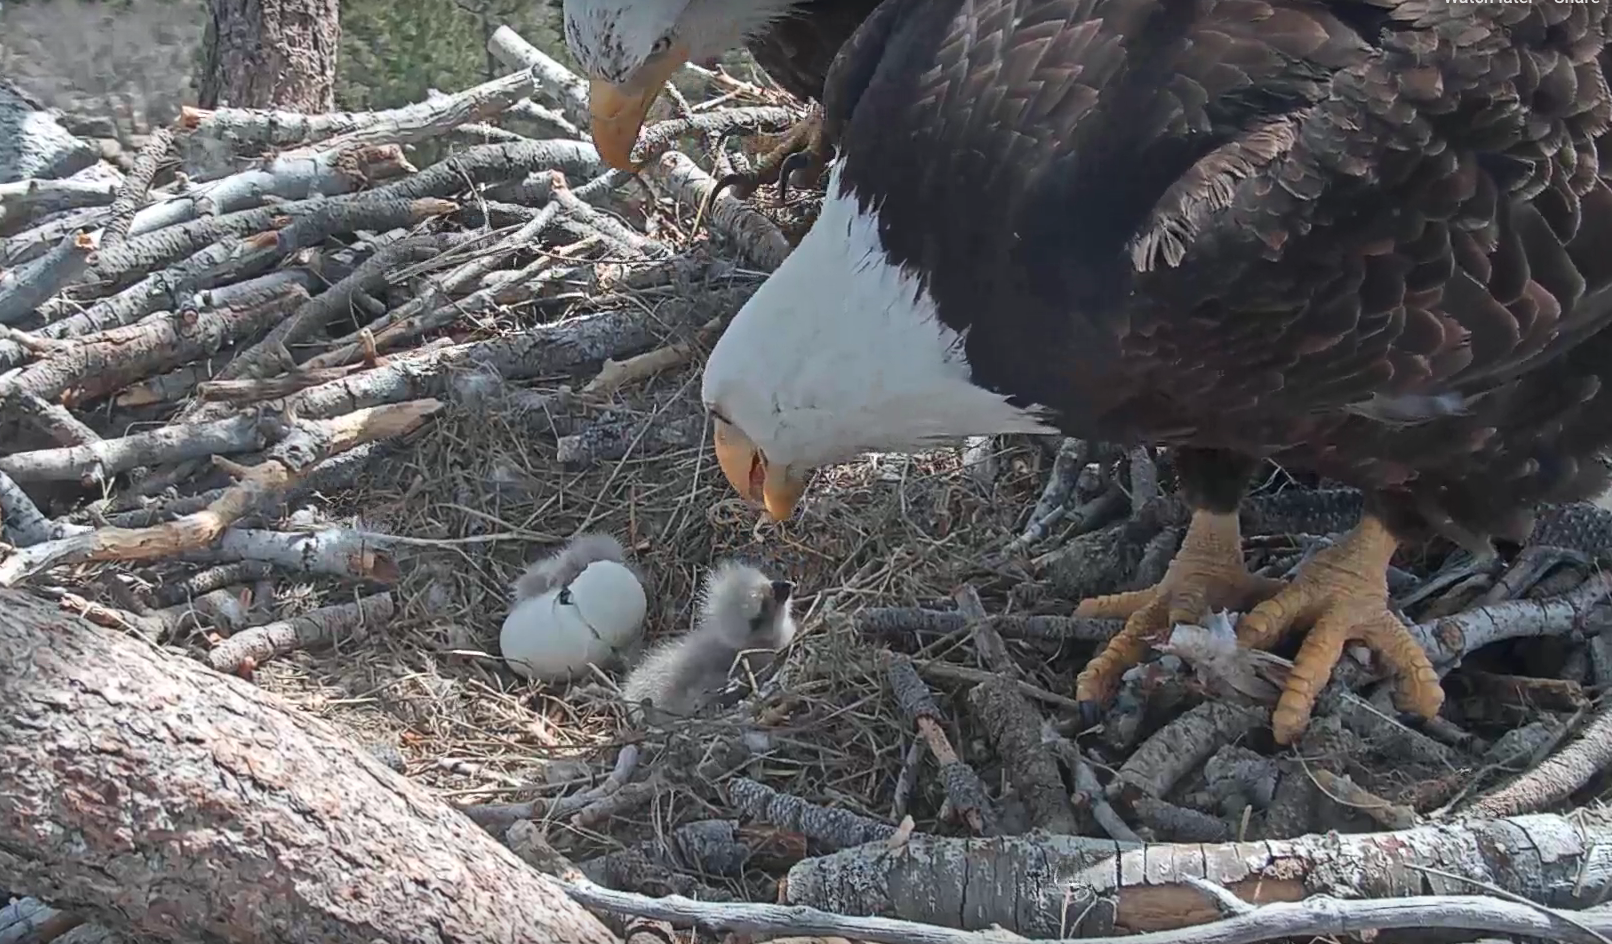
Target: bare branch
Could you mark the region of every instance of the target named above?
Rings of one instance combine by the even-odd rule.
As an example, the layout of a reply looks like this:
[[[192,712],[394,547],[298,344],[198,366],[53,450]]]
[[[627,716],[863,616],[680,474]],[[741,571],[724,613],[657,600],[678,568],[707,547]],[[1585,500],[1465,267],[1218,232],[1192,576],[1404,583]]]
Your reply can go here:
[[[226,455],[259,450],[287,433],[283,419],[269,414],[260,415],[244,414],[202,424],[184,425],[176,424],[145,432],[83,445],[28,451],[0,457],[0,470],[20,482],[47,481],[78,481],[87,475],[97,465],[109,476],[140,466],[160,465],[218,454]]]
[[[961,815],[977,834],[990,835],[999,831],[995,809],[977,773],[958,756],[940,724],[942,718],[939,708],[907,656],[900,654],[887,654],[885,669],[894,694],[903,714],[912,722],[929,747],[943,773],[948,803],[956,814]]]
[[[567,371],[582,365],[645,350],[658,340],[641,312],[624,310],[593,313],[499,337],[421,354],[402,355],[375,369],[356,373],[337,381],[305,390],[287,401],[302,416],[332,416],[366,406],[423,396],[447,396],[449,373],[461,369],[491,369],[508,381]],[[699,307],[690,304],[681,309],[667,304],[659,312],[674,328]]]
[[[407,200],[458,193],[469,185],[485,185],[517,181],[535,172],[558,170],[568,175],[591,178],[601,173],[605,167],[591,143],[557,140],[484,145],[465,149],[409,178],[393,182],[367,193],[366,200],[384,199]]]
[[[109,206],[117,194],[118,184],[113,180],[58,180],[31,178],[16,182],[0,184],[0,233],[18,231],[32,219],[73,209],[104,207]]]
[[[1279,902],[1248,909],[1239,914],[1189,930],[1134,935],[1063,938],[1045,944],[1240,944],[1296,938],[1332,937],[1403,928],[1462,930],[1539,937],[1579,944],[1603,944],[1603,934],[1612,930],[1612,916],[1591,913],[1573,914],[1526,903],[1473,895],[1441,895],[1352,901],[1319,895],[1299,902]],[[879,917],[849,917],[800,906],[695,901],[675,895],[656,898],[605,889],[590,882],[573,879],[567,890],[576,901],[597,908],[752,936],[807,935],[836,937],[883,944],[1010,944],[1028,939],[1004,930],[964,931]]]
[[[514,232],[474,259],[459,266],[440,280],[428,280],[426,291],[373,321],[363,329],[371,333],[368,342],[377,350],[388,350],[398,341],[414,337],[465,315],[478,314],[497,305],[527,300],[535,293],[535,286],[528,277],[546,269],[551,261],[545,256],[523,269],[509,281],[482,288],[455,302],[447,302],[445,297],[482,278],[513,253],[538,239],[559,214],[559,205],[551,204]],[[350,363],[361,354],[363,345],[356,340],[308,360],[304,365],[316,369]]]
[[[1023,675],[1012,661],[1002,637],[992,625],[990,619],[976,590],[971,585],[964,585],[955,592],[953,596],[959,614],[967,621],[969,632],[980,660],[992,672],[1017,680]]]
[[[201,144],[204,139],[226,141],[236,152],[246,148],[281,148],[325,142],[322,148],[412,143],[430,138],[467,123],[488,120],[535,91],[539,83],[531,71],[520,71],[456,93],[389,110],[369,112],[336,112],[310,115],[297,112],[232,108],[210,110],[183,106],[178,124],[189,131],[192,144]]]
[[[1044,749],[1042,731],[1044,719],[1017,688],[1012,679],[998,675],[972,688],[967,694],[967,703],[987,733],[1003,766],[1028,810],[1032,827],[1059,833],[1074,833],[1080,830],[1053,753]]]
[[[399,227],[369,238],[362,238],[335,252],[304,252],[296,259],[305,266],[286,267],[279,245],[261,237],[244,239],[229,235],[172,265],[154,272],[132,285],[73,314],[43,326],[37,333],[43,337],[59,339],[81,336],[134,321],[164,308],[178,309],[215,307],[251,290],[285,282],[298,282],[311,293],[319,288],[319,279],[339,280],[367,256],[404,237],[408,231]],[[58,313],[46,308],[40,313],[54,318]],[[0,361],[9,355],[0,344]]]
[[[212,547],[185,552],[184,560],[210,563],[256,561],[270,563],[293,574],[323,574],[382,583],[396,582],[400,574],[395,558],[387,549],[384,536],[337,527],[310,532],[284,532],[232,527],[223,533]]]
[[[1513,815],[1545,808],[1563,800],[1585,785],[1597,774],[1612,764],[1612,712],[1604,704],[1578,738],[1505,787],[1475,800],[1461,813],[1465,815],[1488,816]]]
[[[1612,574],[1601,573],[1592,576],[1570,593],[1545,599],[1524,599],[1478,607],[1459,614],[1411,627],[1412,634],[1436,666],[1447,672],[1465,656],[1483,647],[1506,639],[1565,634],[1583,626],[1591,608],[1612,593]]]
[[[60,243],[64,239],[81,230],[92,231],[104,221],[107,211],[99,206],[63,212],[47,219],[32,228],[5,239],[0,239],[0,265],[15,266],[38,258]]]
[[[582,393],[588,396],[602,397],[609,396],[626,384],[686,364],[693,355],[696,343],[708,344],[718,335],[723,323],[721,319],[712,319],[700,328],[696,339],[665,346],[618,361],[610,358],[606,359],[597,375],[584,386]]]
[[[291,619],[278,621],[237,632],[207,653],[208,664],[217,671],[234,674],[261,664],[273,657],[295,651],[329,644],[339,637],[351,637],[360,641],[367,629],[382,625],[391,619],[395,608],[390,594],[385,592],[361,598],[355,602],[318,608]]]
[[[62,287],[83,272],[96,245],[89,233],[78,231],[66,237],[44,256],[11,270],[0,271],[0,324],[14,323],[28,316]]]
[[[218,375],[219,380],[231,380],[265,375],[271,367],[281,367],[294,362],[287,349],[344,312],[356,291],[372,289],[385,283],[389,271],[400,264],[422,261],[431,257],[453,241],[437,235],[423,235],[402,240],[383,247],[360,265],[349,275],[314,297],[301,299],[294,313],[273,327],[261,342],[236,356]]]
[[[261,465],[235,469],[241,480],[204,509],[171,522],[140,529],[104,528],[85,534],[27,547],[0,561],[0,586],[11,586],[23,578],[55,564],[80,561],[152,559],[206,546],[219,538],[236,519],[296,481],[320,460],[366,442],[401,435],[419,426],[443,405],[437,400],[420,400],[408,403],[359,411],[335,420],[318,423],[298,422],[267,454]],[[239,417],[222,423],[258,426],[252,417]]]
[[[1450,878],[1418,880],[1416,886],[1434,894],[1471,891],[1470,877],[1515,894],[1547,894],[1542,905],[1582,908],[1612,887],[1612,874],[1599,863],[1598,851],[1612,835],[1608,822],[1587,810],[1570,817],[1541,815],[1362,834],[1323,833],[1267,842],[1138,845],[1078,836],[1031,836],[961,839],[916,835],[894,855],[876,843],[797,863],[789,872],[781,901],[846,914],[876,914],[951,927],[964,914],[976,928],[996,923],[1031,937],[1081,937],[1119,932],[1157,932],[1127,941],[1184,941],[1181,930],[1221,918],[1219,905],[1188,879],[1207,879],[1253,905],[1298,901],[1311,895],[1332,894],[1364,899],[1387,898],[1405,893],[1404,875],[1421,864],[1449,871]],[[1201,940],[1223,942],[1211,924]],[[997,876],[997,881],[980,883],[981,875]]]
[[[579,76],[532,45],[507,26],[501,26],[488,38],[488,50],[507,67],[529,69],[537,81],[539,87],[564,113],[567,119],[580,128],[591,128],[587,85]]]
[[[35,178],[58,178],[70,176],[99,159],[98,149],[66,131],[59,123],[56,117],[7,79],[0,77],[0,184]]]
[[[87,532],[93,529],[77,525],[54,522],[44,516],[34,502],[10,476],[0,471],[0,523],[3,527],[3,538],[16,547],[24,547]]]
[[[567,118],[561,111],[543,106],[528,100],[514,104],[507,112],[510,117],[532,122],[539,126],[539,132],[533,136],[540,138],[550,138],[557,137],[581,140],[587,137],[586,132]]]
[[[830,849],[848,848],[888,839],[896,833],[896,827],[846,810],[819,806],[788,794],[783,794],[763,784],[745,777],[735,777],[727,786],[729,801],[737,811],[744,815],[790,831],[799,832]]]
[[[414,172],[400,147],[393,145],[335,147],[314,153],[302,152],[270,156],[249,168],[215,180],[192,184],[181,194],[143,208],[134,218],[130,233],[141,235],[201,217],[216,216],[265,204],[270,201],[299,201],[322,196],[351,195],[367,186]]]
[[[383,232],[399,227],[411,227],[427,219],[454,212],[458,206],[448,201],[426,197],[401,197],[385,194],[385,187],[366,193],[327,199],[311,199],[206,217],[129,238],[128,242],[96,253],[91,265],[95,278],[122,284],[135,274],[153,272],[201,250],[226,237],[255,237],[249,244],[255,246],[277,245],[283,254],[314,244],[328,235],[343,232]]]
[[[788,241],[774,223],[745,202],[723,191],[710,200],[708,218],[711,227],[734,241],[736,247],[745,258],[766,271],[774,270],[792,250]],[[703,206],[715,187],[716,180],[682,152],[668,151],[646,168],[653,178],[688,207]]]
[[[1165,796],[1174,784],[1225,745],[1269,723],[1269,713],[1225,702],[1210,701],[1201,704],[1174,720],[1143,742],[1120,769],[1107,791],[1111,798],[1125,794],[1158,798]]]
[[[665,149],[675,146],[679,138],[687,136],[720,138],[743,133],[769,133],[785,130],[801,117],[801,109],[772,106],[727,108],[655,122],[644,129],[639,142],[642,155],[647,159],[657,156]]]
[[[166,129],[156,129],[136,158],[132,168],[111,207],[110,221],[101,233],[101,246],[115,246],[125,241],[139,209],[147,200],[150,188],[161,163],[172,149],[174,141],[172,133]]]
[[[135,324],[113,328],[58,349],[0,385],[0,398],[24,392],[47,398],[57,397],[73,388],[75,401],[97,398],[164,369],[216,353],[225,346],[252,336],[278,322],[309,298],[299,278],[269,276],[263,282],[241,283],[214,294],[212,300],[223,304],[203,311],[187,310],[150,317]]]

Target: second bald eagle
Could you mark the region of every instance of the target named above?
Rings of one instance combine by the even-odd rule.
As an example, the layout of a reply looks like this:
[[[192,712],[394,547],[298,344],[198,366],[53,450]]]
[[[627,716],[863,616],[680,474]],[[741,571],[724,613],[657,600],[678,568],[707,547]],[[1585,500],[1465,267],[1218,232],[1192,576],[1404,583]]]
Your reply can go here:
[[[878,6],[879,0],[563,0],[565,31],[569,48],[591,80],[589,101],[594,142],[603,160],[620,169],[634,169],[629,156],[649,108],[671,75],[685,63],[711,60],[742,44],[747,46],[757,62],[782,88],[801,100],[821,100],[824,81],[836,53],[860,23]],[[820,116],[810,117],[789,132],[777,151],[765,158],[748,184],[767,182],[784,156],[801,151],[826,159],[820,136]]]
[[[875,450],[912,450],[976,434],[1057,431],[1086,439],[1172,444],[1193,520],[1167,576],[1153,588],[1082,603],[1080,614],[1127,617],[1125,628],[1078,678],[1077,698],[1094,705],[1174,622],[1200,620],[1206,607],[1238,609],[1241,642],[1266,647],[1298,628],[1309,630],[1272,721],[1279,741],[1296,738],[1347,639],[1363,639],[1397,672],[1405,706],[1431,717],[1444,700],[1438,675],[1387,603],[1386,568],[1400,542],[1440,534],[1475,550],[1527,536],[1535,503],[1584,497],[1605,484],[1598,456],[1612,431],[1612,192],[1600,154],[1612,117],[1606,74],[1609,3],[1426,0],[885,0],[842,49],[825,86],[825,133],[839,155],[815,226],[733,319],[706,363],[702,396],[714,420],[718,461],[734,487],[782,519],[793,511],[811,469]],[[1242,559],[1237,511],[1242,491],[1262,456],[1359,486],[1370,496],[1363,522],[1284,585],[1249,574]]]

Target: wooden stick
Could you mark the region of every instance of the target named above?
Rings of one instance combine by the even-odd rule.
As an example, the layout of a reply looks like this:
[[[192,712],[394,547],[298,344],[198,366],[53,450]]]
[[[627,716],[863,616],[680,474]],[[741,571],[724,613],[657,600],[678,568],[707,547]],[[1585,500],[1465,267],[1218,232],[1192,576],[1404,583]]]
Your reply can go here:
[[[1406,928],[1433,928],[1511,934],[1585,944],[1604,944],[1605,934],[1612,931],[1612,914],[1576,914],[1526,903],[1473,895],[1444,895],[1366,900],[1345,900],[1319,895],[1303,901],[1275,903],[1258,907],[1228,906],[1235,916],[1184,931],[1076,938],[1038,939],[1038,944],[1242,944],[1281,939],[1340,936],[1362,932]],[[675,895],[656,898],[605,889],[590,882],[574,882],[567,890],[574,900],[593,907],[750,935],[830,935],[880,944],[1018,944],[1027,938],[1001,929],[966,931],[877,917],[847,917],[806,907],[695,901]],[[1232,896],[1218,889],[1199,893],[1219,903]],[[1193,879],[1195,886],[1213,886],[1201,879]]]
[[[1586,907],[1612,891],[1612,872],[1601,865],[1599,851],[1612,841],[1612,821],[1580,814],[1573,817],[1538,815],[1364,834],[1325,833],[1263,842],[1133,844],[1078,836],[1027,836],[957,839],[915,835],[895,854],[878,842],[797,863],[788,874],[780,902],[842,914],[877,914],[908,921],[955,926],[961,914],[976,928],[996,923],[1032,938],[1070,938],[1124,932],[1160,932],[1128,940],[1227,942],[1213,923],[1224,914],[1216,900],[1193,882],[1204,877],[1252,905],[1297,902],[1322,893],[1378,900],[1425,891],[1437,894],[1473,892],[1472,878],[1509,893],[1549,892],[1542,904],[1557,908]],[[1428,878],[1415,870],[1421,864],[1449,871],[1451,878]],[[1180,929],[1201,926],[1201,936],[1186,938]],[[846,936],[871,940],[861,929]]]
[[[144,560],[171,556],[208,545],[221,536],[232,522],[290,485],[321,460],[368,441],[384,439],[411,431],[443,407],[441,401],[427,399],[363,410],[324,423],[303,423],[269,452],[263,463],[249,468],[234,467],[240,480],[204,509],[169,522],[141,529],[105,528],[27,547],[0,561],[0,586],[9,586],[49,566],[69,562],[112,560]]]

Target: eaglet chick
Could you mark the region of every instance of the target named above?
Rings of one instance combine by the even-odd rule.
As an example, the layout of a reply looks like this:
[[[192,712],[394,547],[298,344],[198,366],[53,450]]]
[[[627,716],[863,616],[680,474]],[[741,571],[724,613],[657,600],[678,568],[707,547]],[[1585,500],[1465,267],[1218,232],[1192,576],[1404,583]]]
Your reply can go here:
[[[592,563],[599,561],[610,561],[627,566],[625,549],[615,537],[602,533],[585,533],[573,539],[552,555],[533,561],[513,583],[515,598],[519,600],[540,596],[552,589],[570,584]]]
[[[752,566],[730,561],[713,569],[706,578],[700,612],[693,630],[650,651],[626,679],[621,689],[635,723],[641,716],[640,704],[647,699],[657,710],[675,715],[690,715],[710,704],[726,685],[736,660],[742,653],[752,671],[761,671],[771,664],[775,654],[792,640],[796,627],[790,611],[793,586],[789,581],[774,581]]]

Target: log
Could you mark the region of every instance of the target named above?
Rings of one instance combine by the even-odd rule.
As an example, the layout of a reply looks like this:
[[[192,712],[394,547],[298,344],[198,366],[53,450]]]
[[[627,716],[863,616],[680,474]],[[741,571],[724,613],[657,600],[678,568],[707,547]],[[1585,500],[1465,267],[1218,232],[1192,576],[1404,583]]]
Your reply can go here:
[[[499,61],[512,68],[530,69],[539,82],[540,90],[553,99],[565,112],[567,117],[580,127],[589,127],[591,117],[588,107],[588,88],[585,82],[570,69],[546,55],[521,37],[508,26],[500,26],[488,40],[488,49]]]
[[[792,252],[792,247],[774,222],[752,206],[724,191],[711,198],[717,181],[685,154],[669,150],[646,168],[651,176],[688,205],[701,206],[709,199],[709,212],[712,227],[732,237],[739,252],[749,261],[766,271],[774,270]]]
[[[1407,930],[1410,934],[1392,940],[1426,941],[1473,940],[1437,932],[1461,931],[1482,933],[1481,944],[1544,940],[1576,944],[1605,944],[1612,920],[1606,908],[1575,912],[1543,907],[1523,899],[1454,894],[1362,900],[1318,895],[1299,901],[1250,906],[1214,883],[1193,877],[1189,881],[1229,916],[1185,930],[1083,938],[1085,944],[1259,944],[1272,941],[1345,940],[1378,941],[1380,931]],[[695,925],[707,931],[730,931],[723,940],[768,940],[801,944],[919,944],[1070,944],[1079,939],[1066,937],[1028,939],[1004,928],[964,931],[880,917],[845,916],[808,907],[695,900],[675,894],[658,897],[612,890],[580,879],[569,889],[573,897],[592,906],[674,925]],[[663,943],[673,938],[663,933],[645,939]],[[640,944],[631,929],[627,944]]]
[[[307,113],[267,109],[224,108],[209,110],[183,105],[178,125],[187,130],[193,146],[203,144],[202,138],[224,142],[236,150],[254,147],[282,149],[294,145],[326,144],[318,153],[328,153],[329,139],[340,137],[339,146],[413,143],[443,134],[469,122],[488,120],[538,89],[538,77],[527,69],[460,92],[384,111]]]
[[[549,877],[536,873],[471,821],[357,748],[327,721],[298,714],[274,695],[87,622],[22,592],[0,592],[0,774],[0,887],[57,904],[91,921],[163,940],[432,944],[447,942],[613,942],[615,937]]]
[[[99,155],[93,146],[71,134],[59,124],[56,115],[4,77],[0,75],[0,183],[11,183],[32,178],[65,178],[94,163]]]
[[[848,915],[872,915],[975,931],[995,925],[1029,937],[1090,937],[1120,932],[1178,932],[1221,917],[1220,904],[1197,883],[1205,879],[1254,906],[1299,901],[1318,894],[1355,898],[1472,894],[1493,889],[1551,907],[1577,909],[1597,904],[1612,887],[1605,848],[1612,839],[1612,818],[1588,808],[1569,817],[1539,814],[1364,834],[1315,834],[1284,841],[1140,844],[1076,836],[1040,835],[963,839],[915,835],[897,851],[881,841],[802,861],[791,868],[779,902]]]

